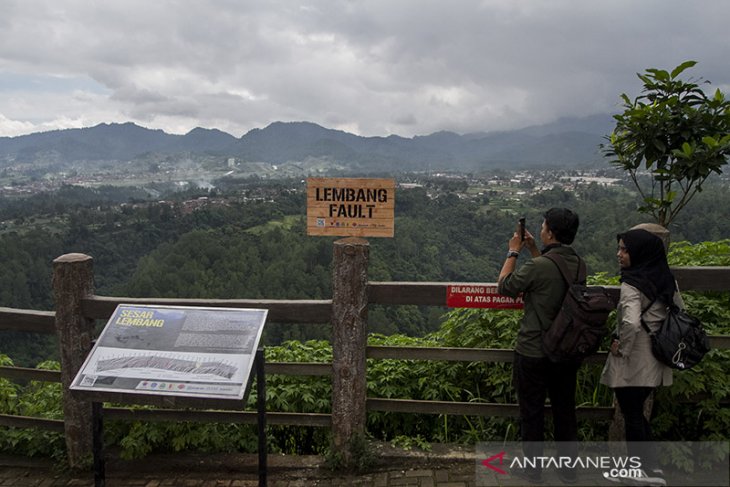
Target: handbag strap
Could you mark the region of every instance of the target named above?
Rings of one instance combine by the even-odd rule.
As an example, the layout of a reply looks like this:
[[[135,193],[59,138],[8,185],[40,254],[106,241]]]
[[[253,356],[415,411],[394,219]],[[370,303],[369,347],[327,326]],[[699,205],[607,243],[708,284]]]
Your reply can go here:
[[[576,278],[572,280],[569,276],[569,272],[565,260],[561,255],[549,253],[542,255],[556,264],[563,278],[568,285],[576,283],[584,283],[586,280],[587,272],[585,263],[578,255],[578,269]]]

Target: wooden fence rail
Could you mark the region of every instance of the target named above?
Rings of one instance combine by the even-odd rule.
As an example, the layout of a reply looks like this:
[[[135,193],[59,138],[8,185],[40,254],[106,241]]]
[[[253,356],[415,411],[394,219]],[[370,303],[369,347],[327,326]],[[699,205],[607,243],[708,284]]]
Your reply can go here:
[[[417,347],[366,346],[367,307],[371,304],[445,306],[448,283],[430,282],[367,282],[367,242],[360,239],[344,239],[334,243],[339,247],[333,273],[333,300],[286,300],[137,298],[96,296],[89,282],[61,284],[61,278],[68,266],[90,266],[90,258],[81,254],[70,254],[54,261],[54,291],[57,302],[68,301],[62,312],[25,310],[0,307],[0,330],[53,334],[78,326],[84,331],[95,320],[107,320],[119,304],[196,306],[268,309],[268,321],[275,323],[312,324],[332,323],[334,327],[332,343],[335,359],[333,363],[266,363],[265,374],[330,377],[333,385],[333,414],[267,412],[267,424],[333,428],[333,437],[343,440],[363,430],[366,411],[426,414],[513,417],[518,415],[517,405],[468,402],[422,401],[415,400],[365,397],[365,361],[380,359],[512,363],[514,350],[492,349]],[[211,411],[210,403],[201,402],[202,410],[105,408],[105,417],[122,420],[256,423],[256,412],[240,410]],[[35,428],[65,432],[71,466],[81,461],[86,447],[68,443],[77,441],[79,417],[83,421],[85,412],[73,411],[77,418],[75,427],[67,421],[0,415],[0,426]],[[682,290],[713,291],[730,291],[730,267],[682,267],[672,269]],[[0,377],[20,381],[66,382],[62,379],[74,376],[84,355],[73,357],[75,363],[69,370],[68,350],[62,352],[62,372],[12,367],[0,367]],[[611,419],[614,408],[587,407],[578,409],[578,416],[585,419]],[[730,349],[730,336],[711,336],[710,343],[713,348]],[[587,363],[604,363],[606,352],[600,352],[587,359]],[[176,407],[175,401],[159,400],[157,405]],[[91,274],[83,267],[81,271],[89,279]],[[611,292],[618,296],[618,287],[612,287]],[[74,428],[74,434],[68,435],[69,427]]]
[[[135,305],[159,305],[178,306],[268,309],[268,322],[275,322],[306,324],[330,323],[332,300],[267,300],[233,299],[229,300],[217,299],[148,298],[108,297],[90,295],[81,300],[81,308],[84,316],[93,319],[108,319],[120,303]]]
[[[47,334],[55,334],[55,312],[14,309],[12,308],[0,307],[0,330],[10,331],[29,332]]]

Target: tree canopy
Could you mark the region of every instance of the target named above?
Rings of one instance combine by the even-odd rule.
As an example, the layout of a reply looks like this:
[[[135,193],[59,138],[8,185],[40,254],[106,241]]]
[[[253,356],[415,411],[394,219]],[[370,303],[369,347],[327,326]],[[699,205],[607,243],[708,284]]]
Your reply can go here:
[[[638,210],[652,215],[659,224],[666,227],[702,188],[705,181],[713,173],[720,174],[730,152],[730,103],[719,89],[710,97],[700,87],[699,80],[683,80],[678,77],[687,69],[695,66],[696,61],[686,61],[670,71],[651,68],[638,76],[643,83],[642,94],[633,100],[622,93],[624,112],[614,116],[617,125],[608,138],[610,145],[603,147],[606,155],[613,157],[612,163],[628,173],[643,199],[643,204]]]

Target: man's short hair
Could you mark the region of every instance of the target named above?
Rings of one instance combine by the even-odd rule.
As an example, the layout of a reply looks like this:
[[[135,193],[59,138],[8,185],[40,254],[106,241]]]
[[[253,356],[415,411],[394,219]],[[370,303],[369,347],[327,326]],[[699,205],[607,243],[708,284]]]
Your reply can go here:
[[[574,241],[579,225],[579,219],[578,215],[569,209],[565,208],[552,208],[544,213],[545,224],[559,242],[569,245]]]

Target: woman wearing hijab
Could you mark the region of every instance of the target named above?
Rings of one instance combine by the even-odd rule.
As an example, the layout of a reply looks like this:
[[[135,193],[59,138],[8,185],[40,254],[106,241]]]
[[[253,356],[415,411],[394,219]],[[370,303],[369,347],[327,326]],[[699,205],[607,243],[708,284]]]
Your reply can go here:
[[[672,385],[672,370],[658,361],[652,354],[650,337],[641,324],[642,319],[652,331],[658,330],[666,316],[668,305],[675,301],[681,306],[681,298],[678,293],[675,280],[668,266],[664,245],[659,237],[643,229],[633,229],[617,235],[618,245],[617,257],[621,270],[620,298],[617,309],[617,328],[601,378],[602,383],[613,389],[625,420],[625,433],[629,456],[641,457],[643,479],[638,481],[645,485],[666,485],[650,445],[640,443],[651,441],[650,423],[643,414],[645,401],[658,385]],[[646,471],[652,473],[652,477],[647,476]]]

